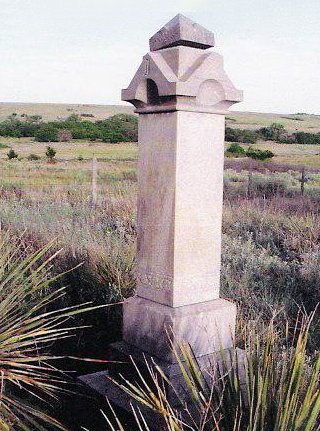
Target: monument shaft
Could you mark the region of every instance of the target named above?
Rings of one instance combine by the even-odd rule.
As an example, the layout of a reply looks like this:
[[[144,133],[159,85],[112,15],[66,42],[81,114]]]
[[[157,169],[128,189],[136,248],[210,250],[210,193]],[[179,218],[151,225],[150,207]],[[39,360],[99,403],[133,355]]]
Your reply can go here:
[[[139,115],[138,207],[137,290],[138,296],[173,307],[177,307],[217,299],[219,295],[220,261],[221,251],[221,223],[223,184],[224,117],[216,114],[181,111]]]

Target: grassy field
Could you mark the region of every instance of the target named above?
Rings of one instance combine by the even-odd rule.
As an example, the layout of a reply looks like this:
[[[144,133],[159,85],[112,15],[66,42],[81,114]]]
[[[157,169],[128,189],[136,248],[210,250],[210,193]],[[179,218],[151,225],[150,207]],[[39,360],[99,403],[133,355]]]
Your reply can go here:
[[[133,108],[128,105],[99,105],[79,104],[75,105],[71,104],[42,104],[0,103],[0,122],[14,112],[19,115],[23,114],[34,115],[38,114],[42,115],[44,121],[51,121],[59,119],[64,119],[73,114],[82,115],[80,114],[93,115],[90,117],[84,116],[83,119],[87,119],[92,121],[104,119],[117,113],[133,113]],[[233,111],[227,114],[227,125],[231,127],[240,128],[256,129],[267,126],[275,122],[283,124],[289,132],[302,131],[314,133],[320,132],[320,115],[312,115],[282,114],[262,113]]]
[[[101,120],[118,113],[124,113],[133,114],[133,108],[128,105],[100,105],[78,104],[54,104],[10,103],[0,103],[0,122],[13,113],[17,113],[20,117],[21,114],[34,115],[41,115],[44,121],[52,121],[60,119],[64,119],[73,114],[81,115],[85,114],[84,118],[92,121]],[[93,117],[86,117],[89,113]]]
[[[45,156],[47,144],[35,142],[32,138],[0,138],[0,226],[24,237],[27,248],[35,249],[55,237],[64,251],[55,264],[56,271],[63,271],[82,263],[81,267],[65,276],[64,282],[70,286],[63,305],[89,301],[96,303],[114,302],[133,293],[135,285],[136,203],[137,187],[136,170],[138,147],[135,143],[115,144],[80,141],[50,144],[56,149],[56,164],[48,163]],[[222,295],[239,304],[239,321],[272,317],[274,313],[279,324],[286,318],[293,320],[300,305],[311,311],[320,299],[319,253],[320,243],[320,148],[314,145],[288,145],[260,141],[255,146],[261,149],[269,149],[276,154],[271,163],[254,162],[247,158],[226,159],[224,186],[223,247],[222,262]],[[119,338],[121,316],[117,311],[100,311],[80,322],[85,325],[93,325],[94,329],[86,331],[77,345],[72,345],[72,354],[101,356],[107,352],[100,347]],[[0,120],[13,112],[43,115],[44,119],[55,119],[59,116],[65,117],[73,113],[93,113],[91,120],[101,119],[118,112],[120,107],[77,105],[16,105],[0,104]],[[229,113],[227,122],[234,127],[258,128],[279,121],[289,130],[305,130],[315,132],[320,130],[320,117],[301,115],[302,121],[277,114]],[[98,158],[98,202],[93,206],[91,190],[93,156]],[[320,340],[318,322],[314,321],[311,347],[320,349]],[[307,183],[302,197],[300,179],[302,166],[306,166]],[[11,147],[20,157],[9,162],[7,155]],[[26,158],[32,153],[42,158],[33,162]]]
[[[229,112],[227,116],[227,125],[231,127],[238,128],[256,129],[268,126],[273,123],[281,123],[290,133],[298,131],[310,132],[311,133],[316,133],[320,131],[320,115],[309,115],[305,114],[301,115],[293,114],[279,114],[265,113],[243,112]]]
[[[64,270],[83,262],[83,266],[69,276],[66,283],[70,284],[72,303],[93,300],[98,303],[115,300],[132,294],[135,283],[134,261],[136,232],[135,228],[137,143],[113,144],[79,141],[52,144],[57,151],[56,164],[49,164],[44,155],[47,144],[36,143],[29,139],[1,139],[0,160],[0,227],[7,227],[20,234],[24,232],[28,246],[37,247],[56,236],[65,251],[57,264],[57,270]],[[296,310],[296,301],[310,310],[320,298],[318,269],[320,228],[320,172],[307,172],[309,180],[305,187],[305,195],[301,196],[300,169],[293,166],[302,162],[320,168],[319,151],[316,146],[305,146],[259,143],[258,147],[269,148],[277,154],[271,166],[255,161],[251,180],[246,165],[250,159],[227,159],[225,174],[225,202],[223,228],[224,236],[222,290],[224,295],[239,303],[245,316],[268,315],[277,309],[281,315],[293,315]],[[99,346],[97,338],[109,341],[114,335],[97,312],[92,323],[97,329],[83,341],[87,352]],[[92,158],[94,154],[98,159],[98,205],[92,205],[91,192]],[[9,146],[19,154],[20,160],[8,161],[6,154]],[[30,161],[25,158],[32,153],[42,156],[40,161]]]
[[[102,161],[120,160],[129,162],[137,160],[137,145],[128,143],[119,145],[109,144],[98,142],[93,142],[77,141],[75,140],[70,143],[55,143],[49,144],[57,150],[57,159],[62,161],[71,160],[76,160],[82,157],[86,160],[91,160],[94,155]],[[260,141],[252,146],[263,150],[266,149],[271,150],[276,156],[271,160],[275,163],[282,164],[298,165],[320,169],[320,147],[313,145],[285,144],[281,144],[271,141]],[[7,161],[7,152],[12,147],[21,158],[26,158],[33,153],[43,158],[47,144],[35,142],[32,138],[0,138],[0,160]],[[230,145],[226,143],[226,148]]]

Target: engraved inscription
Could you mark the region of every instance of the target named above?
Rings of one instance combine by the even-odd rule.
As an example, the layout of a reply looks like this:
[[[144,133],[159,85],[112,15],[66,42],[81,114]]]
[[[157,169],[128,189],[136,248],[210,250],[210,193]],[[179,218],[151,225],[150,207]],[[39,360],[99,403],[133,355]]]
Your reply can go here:
[[[150,288],[158,290],[172,290],[173,278],[167,275],[162,273],[158,273],[149,271],[144,271],[140,270],[138,271],[137,280],[139,285],[144,288]]]

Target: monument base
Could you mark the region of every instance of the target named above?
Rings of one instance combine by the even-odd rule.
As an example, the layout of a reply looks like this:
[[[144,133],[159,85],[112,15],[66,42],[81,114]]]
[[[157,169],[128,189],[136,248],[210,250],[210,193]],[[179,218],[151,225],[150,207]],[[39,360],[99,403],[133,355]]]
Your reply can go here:
[[[223,299],[218,299],[174,308],[140,297],[133,297],[125,301],[123,308],[123,340],[129,344],[153,356],[170,363],[176,362],[169,340],[169,337],[174,347],[178,347],[179,343],[183,342],[190,345],[196,358],[233,347],[236,321],[236,305]]]
[[[178,307],[171,307],[140,297],[134,297],[125,301],[123,309],[124,325],[122,342],[114,343],[111,347],[112,352],[107,371],[83,376],[79,380],[122,409],[132,413],[132,406],[136,406],[141,409],[141,405],[136,402],[118,386],[127,382],[142,386],[141,375],[150,388],[156,389],[150,371],[150,365],[155,371],[155,366],[159,367],[171,383],[163,382],[167,398],[171,406],[182,412],[186,404],[192,409],[191,397],[172,347],[179,353],[179,345],[187,343],[191,347],[192,353],[198,366],[209,385],[213,385],[217,382],[222,371],[234,362],[235,358],[242,357],[241,351],[234,352],[234,339],[236,319],[236,306],[228,301],[221,299]],[[159,430],[161,423],[161,417],[148,409],[142,409],[148,424],[156,424],[154,429]]]
[[[159,367],[170,381],[171,385],[167,383],[163,382],[167,399],[172,407],[178,409],[182,415],[186,404],[188,407],[188,411],[192,412],[191,396],[183,377],[179,365],[155,358],[124,342],[120,342],[112,344],[112,361],[109,365],[109,370],[82,376],[79,378],[81,382],[97,393],[97,396],[101,396],[106,398],[114,405],[130,414],[133,408],[139,408],[143,414],[151,430],[160,430],[163,423],[162,417],[158,414],[145,407],[136,401],[122,389],[118,386],[122,384],[127,387],[125,381],[142,386],[141,375],[151,389],[155,389],[148,367],[149,365],[155,370],[155,365]],[[237,357],[238,364],[243,362],[243,352],[237,348],[236,352],[232,349],[228,349],[223,352],[223,360],[220,352],[213,353],[196,358],[197,365],[202,372],[208,384],[212,384],[219,379],[217,370],[223,370],[227,366],[231,365]],[[137,373],[138,369],[141,376]]]

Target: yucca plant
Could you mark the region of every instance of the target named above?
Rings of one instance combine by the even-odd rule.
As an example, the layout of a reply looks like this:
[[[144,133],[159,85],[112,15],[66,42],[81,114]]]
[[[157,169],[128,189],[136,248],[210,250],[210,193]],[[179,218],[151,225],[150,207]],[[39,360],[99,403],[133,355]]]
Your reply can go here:
[[[43,411],[39,406],[45,406],[56,398],[65,385],[65,376],[55,368],[48,353],[48,347],[57,340],[70,336],[75,327],[67,321],[76,314],[93,308],[87,304],[56,310],[51,304],[64,294],[64,288],[54,289],[48,288],[50,284],[60,276],[52,276],[52,261],[59,254],[54,241],[50,243],[37,252],[29,253],[23,247],[20,238],[13,238],[11,234],[0,231],[0,431],[22,430],[28,431],[51,429],[65,429],[62,425]]]
[[[180,368],[191,403],[187,404],[180,398],[180,408],[176,409],[170,404],[165,387],[171,386],[171,390],[176,391],[157,364],[146,364],[152,384],[148,383],[136,366],[142,384],[134,384],[124,380],[119,386],[144,408],[150,409],[161,417],[164,425],[163,429],[169,431],[182,431],[186,430],[205,431],[315,431],[320,429],[320,390],[319,386],[320,370],[320,355],[316,352],[311,359],[307,354],[308,333],[313,314],[307,318],[303,318],[291,332],[285,324],[285,343],[273,321],[266,325],[250,325],[246,330],[246,345],[244,355],[239,356],[237,350],[229,357],[222,351],[220,362],[223,364],[210,374],[201,371],[188,346],[181,344],[178,350],[174,349],[174,353]],[[139,431],[150,431],[141,411],[136,406],[133,411]],[[117,427],[112,430],[124,429],[115,414]],[[176,393],[176,402],[180,396]],[[112,422],[107,418],[110,427]]]

